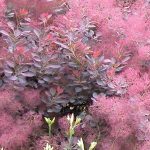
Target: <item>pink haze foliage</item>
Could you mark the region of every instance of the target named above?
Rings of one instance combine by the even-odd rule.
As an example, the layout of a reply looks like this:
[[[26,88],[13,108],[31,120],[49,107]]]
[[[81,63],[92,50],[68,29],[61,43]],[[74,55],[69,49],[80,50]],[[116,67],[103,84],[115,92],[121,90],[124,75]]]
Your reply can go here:
[[[130,7],[119,7],[118,0],[68,0],[68,3],[71,9],[64,15],[60,15],[54,19],[54,24],[62,28],[69,30],[82,24],[83,18],[85,16],[94,21],[98,27],[98,31],[101,35],[101,41],[91,46],[91,50],[97,50],[109,57],[114,56],[118,58],[119,52],[132,52],[133,58],[122,73],[112,78],[115,83],[120,79],[127,83],[127,93],[119,97],[107,97],[103,95],[99,95],[97,99],[89,109],[90,114],[92,114],[93,119],[97,120],[105,119],[109,127],[108,134],[100,139],[97,150],[149,150],[150,148],[150,75],[150,63],[146,64],[146,71],[142,70],[144,61],[150,60],[150,16],[149,18],[150,10],[149,0],[136,0]],[[30,143],[32,139],[30,138],[34,133],[34,135],[40,131],[42,124],[42,114],[31,111],[40,105],[40,91],[33,89],[26,89],[22,92],[18,93],[8,86],[7,88],[0,90],[0,145],[9,150],[14,150],[28,147],[28,142]],[[15,0],[10,1],[14,3],[16,8],[20,9],[23,5],[27,10],[30,9],[35,13],[35,17],[39,16],[43,13],[52,12],[55,8],[58,1],[60,6],[64,1],[63,0],[51,2],[47,2],[44,0],[39,1],[37,0],[32,1],[26,0],[21,1]],[[86,121],[83,121],[82,125],[77,130],[77,136],[80,137],[84,134],[87,144],[94,140],[98,133],[88,125]],[[36,150],[41,150],[47,141],[58,150],[59,148],[57,141],[65,142],[61,135],[57,135],[50,139],[48,136],[41,136],[36,142]],[[65,117],[58,120],[58,125],[62,131],[67,130],[68,126]],[[3,15],[5,8],[4,0],[0,0],[0,17]],[[7,57],[7,53],[3,51],[3,47],[0,46],[2,50],[0,53],[2,57]],[[84,49],[86,46],[78,42],[77,45],[80,49]],[[52,5],[50,12],[49,10],[49,6]],[[120,88],[119,86],[115,88]]]
[[[101,116],[105,116],[106,121],[107,120],[111,127],[111,131],[107,138],[105,139],[104,140],[104,144],[102,141],[100,150],[102,149],[106,149],[106,147],[111,147],[116,150],[117,149],[132,149],[136,148],[140,150],[141,142],[145,142],[149,141],[150,135],[150,127],[149,116],[150,112],[149,89],[149,85],[150,81],[148,73],[143,73],[143,75],[139,69],[131,68],[132,67],[128,68],[121,74],[118,76],[125,78],[128,85],[127,89],[127,93],[124,96],[120,97],[107,97],[100,95],[94,103],[90,108],[90,113],[94,116],[95,120],[97,120],[101,118]]]
[[[6,7],[5,2],[5,0],[1,0],[0,3],[0,9],[1,7],[0,11],[0,15],[2,15],[3,14]]]
[[[25,93],[20,97],[18,97],[18,93],[10,88],[7,89],[9,90],[1,90],[0,93],[0,110],[1,114],[0,119],[0,145],[7,149],[10,149],[15,150],[19,148],[28,146],[28,142],[30,141],[29,137],[42,126],[43,122],[42,119],[42,115],[29,110],[25,110],[25,107],[32,105],[31,109],[32,108],[33,108],[39,104],[38,101],[38,95],[36,91],[29,91],[31,92],[25,91]],[[34,102],[29,102],[32,101]]]
[[[5,118],[3,122],[1,122],[0,127],[3,125],[3,131],[1,132],[0,141],[0,145],[5,148],[8,149],[15,150],[22,147],[23,148],[27,147],[29,143],[29,137],[40,128],[42,124],[42,120],[41,115],[33,113],[34,112],[28,112],[21,117],[15,118],[16,119],[11,118],[11,115],[7,115],[7,117],[5,113]],[[2,118],[4,115],[1,117]]]

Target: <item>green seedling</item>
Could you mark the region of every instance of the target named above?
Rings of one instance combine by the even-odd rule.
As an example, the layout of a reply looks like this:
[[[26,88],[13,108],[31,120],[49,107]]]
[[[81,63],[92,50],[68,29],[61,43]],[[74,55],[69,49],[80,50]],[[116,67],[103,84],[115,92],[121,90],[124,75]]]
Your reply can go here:
[[[44,146],[44,150],[53,150],[53,147],[52,147],[47,143],[45,147]]]
[[[68,114],[67,119],[69,122],[69,128],[67,134],[68,138],[68,142],[70,142],[66,145],[68,146],[63,149],[66,150],[72,150],[74,146],[75,147],[78,146],[78,150],[85,150],[85,148],[84,143],[82,138],[80,138],[80,141],[79,139],[76,145],[75,143],[74,145],[73,140],[75,133],[75,129],[81,122],[81,118],[77,117],[75,119],[74,114],[70,115],[69,116]],[[47,122],[49,129],[49,136],[51,136],[52,125],[54,124],[55,120],[55,118],[54,118],[51,120],[50,118],[46,118],[45,116],[45,121]],[[90,146],[88,150],[94,150],[96,148],[97,142],[92,142],[90,145]],[[53,147],[52,147],[47,143],[45,147],[44,146],[44,150],[53,150]]]
[[[89,150],[94,150],[96,148],[97,142],[92,142],[89,148]]]
[[[81,150],[85,150],[83,140],[81,137],[80,141],[79,139],[77,144]]]
[[[52,126],[53,125],[55,121],[55,117],[51,120],[50,118],[44,117],[45,120],[48,125],[49,130],[48,133],[49,131],[49,136],[51,136]]]
[[[81,118],[77,117],[75,120],[73,113],[70,117],[68,114],[67,119],[69,122],[70,128],[69,126],[68,136],[69,140],[68,138],[69,142],[67,150],[71,150],[72,148],[73,137],[75,133],[75,128],[80,124],[81,120]]]
[[[85,150],[83,140],[81,137],[80,141],[79,139],[77,145],[79,146],[80,150]],[[89,148],[89,150],[94,150],[97,144],[97,142],[92,142]]]

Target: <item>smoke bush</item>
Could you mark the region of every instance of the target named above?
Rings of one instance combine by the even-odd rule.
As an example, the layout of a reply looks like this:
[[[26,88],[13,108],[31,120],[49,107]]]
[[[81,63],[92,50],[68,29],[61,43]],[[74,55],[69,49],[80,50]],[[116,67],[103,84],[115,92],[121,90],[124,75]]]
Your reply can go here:
[[[77,130],[77,136],[83,136],[87,145],[95,138],[99,141],[98,146],[98,150],[131,150],[135,149],[140,150],[149,150],[150,128],[150,101],[149,94],[150,76],[149,36],[150,32],[149,23],[149,5],[147,1],[123,0],[105,0],[101,1],[95,0],[79,0],[57,1],[35,0],[31,1],[27,0],[0,0],[0,43],[1,54],[0,63],[0,83],[1,87],[0,92],[0,145],[7,149],[14,150],[24,148],[29,149],[30,146],[40,150],[45,146],[46,140],[54,147],[59,150],[66,140],[61,138],[64,130],[69,127],[64,118],[58,119],[58,127],[61,132],[55,130],[54,135],[51,139],[45,135],[45,127],[42,122],[42,116],[57,115],[55,114],[63,115],[72,112],[78,113],[84,110],[89,113],[90,117],[85,117],[81,125]]]

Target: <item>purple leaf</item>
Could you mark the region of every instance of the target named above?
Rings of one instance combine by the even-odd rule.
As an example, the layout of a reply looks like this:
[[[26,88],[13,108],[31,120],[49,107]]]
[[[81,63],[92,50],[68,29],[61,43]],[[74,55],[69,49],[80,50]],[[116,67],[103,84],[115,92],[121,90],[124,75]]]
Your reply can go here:
[[[70,48],[66,45],[57,41],[55,41],[55,43],[65,49],[69,49]]]
[[[56,92],[57,91],[53,88],[50,88],[50,92],[52,96],[55,96]]]
[[[13,81],[17,80],[18,79],[17,76],[11,76],[9,79]]]
[[[15,63],[12,61],[6,61],[7,65],[12,68],[14,68],[15,67]]]
[[[5,73],[12,74],[14,72],[10,69],[8,68],[4,70]]]
[[[9,36],[9,33],[3,30],[1,30],[0,33],[1,33],[6,36]]]
[[[23,76],[28,77],[34,77],[35,75],[35,73],[31,72],[24,72],[26,73],[21,73]]]
[[[45,67],[48,69],[49,68],[57,69],[61,67],[60,65],[55,65],[52,64]]]

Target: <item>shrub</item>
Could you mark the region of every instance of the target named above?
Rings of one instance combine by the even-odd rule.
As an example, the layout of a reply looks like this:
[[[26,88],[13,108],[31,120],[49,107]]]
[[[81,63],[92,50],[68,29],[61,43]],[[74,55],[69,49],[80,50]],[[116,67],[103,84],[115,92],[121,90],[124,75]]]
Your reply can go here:
[[[39,20],[33,20],[32,16],[26,8],[15,10],[14,6],[10,8],[7,8],[5,22],[6,20],[6,25],[2,26],[0,31],[7,44],[8,51],[13,54],[19,47],[24,51],[31,51],[31,55],[30,60],[26,60],[25,58],[20,56],[14,57],[4,63],[4,70],[3,79],[5,83],[12,83],[17,90],[24,87],[40,88],[44,89],[42,96],[42,100],[46,105],[48,113],[56,113],[65,114],[82,109],[91,103],[91,96],[95,97],[99,93],[104,93],[107,95],[120,95],[124,93],[125,84],[119,83],[115,83],[112,79],[112,75],[108,72],[120,73],[125,66],[131,55],[124,55],[121,59],[113,58],[107,59],[98,51],[91,51],[87,46],[81,50],[79,46],[94,41],[98,41],[99,37],[96,31],[96,24],[87,17],[83,17],[83,23],[77,28],[75,27],[71,30],[59,27],[51,26],[49,21],[53,18],[54,14],[53,13],[49,14],[48,12],[40,17]]]

